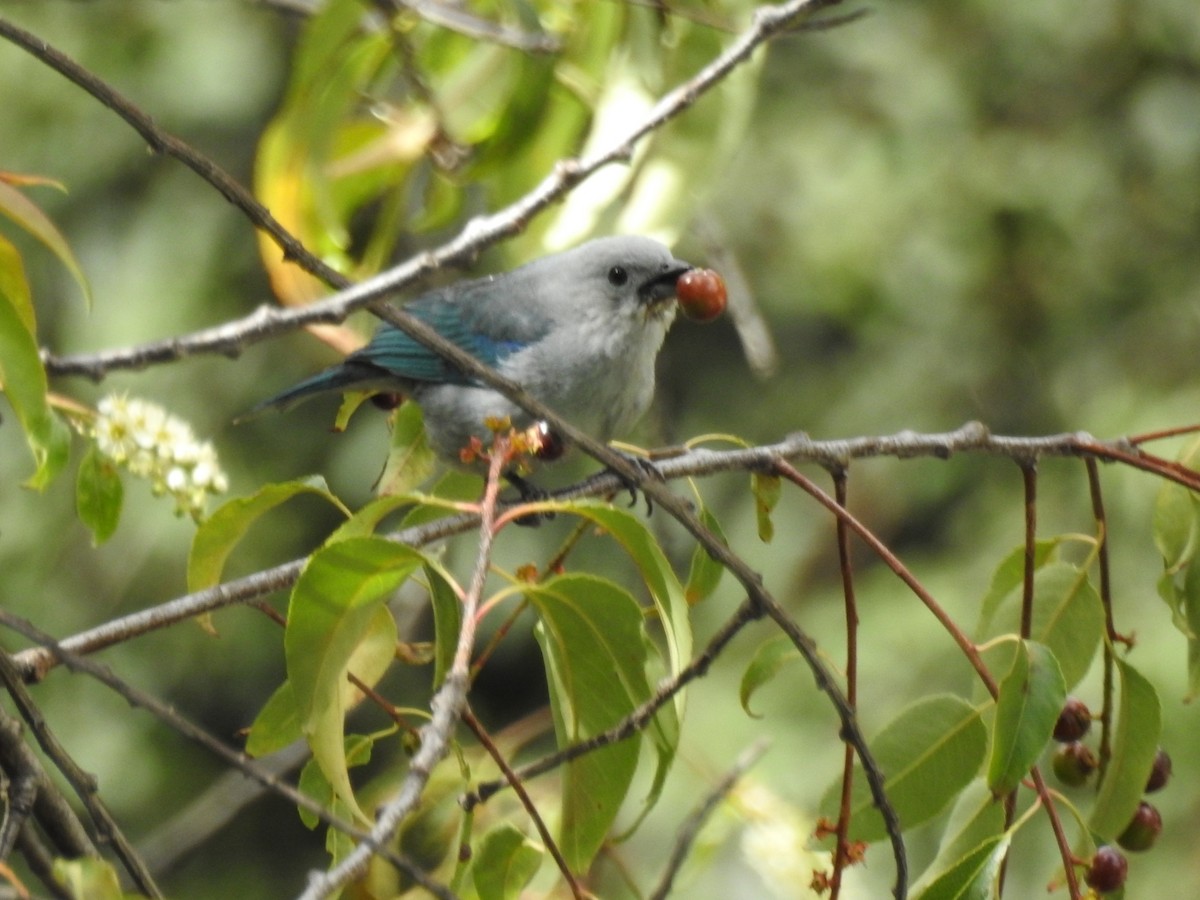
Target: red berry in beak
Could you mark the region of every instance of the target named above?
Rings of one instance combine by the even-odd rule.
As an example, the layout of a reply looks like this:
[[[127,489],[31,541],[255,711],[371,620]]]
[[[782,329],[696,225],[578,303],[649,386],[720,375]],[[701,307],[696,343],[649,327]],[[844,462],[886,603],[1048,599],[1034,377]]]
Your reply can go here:
[[[692,269],[682,274],[676,282],[676,295],[680,306],[687,317],[699,322],[711,322],[722,314],[727,304],[727,293],[725,283],[721,275],[713,269]]]

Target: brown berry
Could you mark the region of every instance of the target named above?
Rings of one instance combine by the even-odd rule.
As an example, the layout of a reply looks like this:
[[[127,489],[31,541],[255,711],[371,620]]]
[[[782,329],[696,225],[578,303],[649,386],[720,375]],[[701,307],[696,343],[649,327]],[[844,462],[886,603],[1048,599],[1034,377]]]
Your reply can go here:
[[[1059,781],[1065,785],[1074,787],[1083,786],[1098,766],[1098,762],[1090,749],[1081,743],[1075,742],[1061,745],[1052,757],[1052,768]]]
[[[1082,701],[1074,697],[1068,697],[1054,727],[1053,736],[1055,740],[1064,743],[1076,742],[1086,735],[1090,728],[1092,718],[1090,710]]]
[[[399,393],[385,392],[379,392],[371,395],[369,399],[373,405],[382,410],[389,411],[394,409],[401,405],[404,399],[404,395]]]
[[[1142,801],[1129,824],[1117,839],[1118,844],[1124,849],[1135,852],[1147,850],[1155,843],[1161,833],[1163,825],[1160,813],[1154,806],[1146,802]]]
[[[1157,751],[1149,778],[1145,789],[1146,793],[1156,792],[1166,785],[1172,773],[1172,761],[1167,752],[1160,747]]]
[[[1093,858],[1085,878],[1087,885],[1100,893],[1108,893],[1120,889],[1124,884],[1127,876],[1128,864],[1126,859],[1116,848],[1106,845],[1100,847]]]
[[[676,296],[685,315],[689,318],[699,322],[710,322],[720,316],[726,307],[727,297],[725,282],[719,273],[710,269],[693,269],[681,274],[676,283]]]
[[[529,429],[534,456],[540,460],[551,461],[559,459],[565,451],[565,444],[560,435],[556,432],[544,420],[539,420]]]

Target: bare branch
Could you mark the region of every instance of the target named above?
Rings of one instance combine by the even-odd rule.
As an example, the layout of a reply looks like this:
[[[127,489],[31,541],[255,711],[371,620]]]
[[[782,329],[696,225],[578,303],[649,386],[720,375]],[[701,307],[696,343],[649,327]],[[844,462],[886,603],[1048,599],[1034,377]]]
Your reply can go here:
[[[82,802],[91,817],[102,844],[110,844],[140,891],[154,898],[163,896],[150,871],[122,831],[98,793],[96,780],[78,765],[54,735],[18,673],[9,654],[0,652],[0,677],[22,717],[29,726],[43,751],[63,775]]]
[[[1100,441],[1087,434],[1069,433],[1036,437],[1009,437],[993,435],[979,422],[971,422],[952,432],[923,434],[907,431],[893,435],[817,442],[802,434],[791,435],[780,442],[747,449],[673,451],[669,458],[660,456],[654,465],[665,480],[742,470],[759,472],[777,460],[816,463],[828,468],[848,465],[850,460],[892,457],[903,459],[929,457],[944,459],[957,452],[983,453],[1018,460],[1041,456],[1055,456],[1113,460],[1129,464],[1193,488],[1200,488],[1200,474],[1161,465],[1123,440]],[[86,654],[227,606],[250,602],[273,592],[291,588],[305,563],[303,558],[139,611],[61,640],[63,651]],[[478,525],[478,516],[464,513],[391,534],[390,539],[417,547],[471,530]],[[623,488],[624,478],[608,471],[550,495],[551,499],[564,501],[605,495]],[[25,680],[38,680],[57,664],[54,652],[37,646],[12,655]],[[627,476],[634,484],[645,480],[642,471],[631,468]],[[625,459],[608,451],[608,456],[627,466]]]
[[[373,304],[398,292],[439,267],[467,261],[487,247],[521,232],[531,219],[562,198],[585,179],[603,167],[628,160],[638,142],[684,112],[766,42],[794,26],[802,18],[832,4],[827,0],[794,0],[774,6],[760,7],[753,16],[753,24],[700,72],[660,98],[643,119],[587,158],[562,160],[532,191],[500,211],[471,220],[457,237],[439,247],[307,307],[284,310],[263,307],[247,317],[187,335],[121,349],[61,358],[43,352],[45,368],[50,375],[82,375],[98,380],[115,370],[138,369],[201,354],[237,355],[249,345],[310,324],[340,322],[354,310]],[[431,336],[432,329],[413,328],[418,324],[408,315],[395,311],[385,318],[456,364],[461,363],[453,344]],[[465,370],[477,375],[474,367]]]

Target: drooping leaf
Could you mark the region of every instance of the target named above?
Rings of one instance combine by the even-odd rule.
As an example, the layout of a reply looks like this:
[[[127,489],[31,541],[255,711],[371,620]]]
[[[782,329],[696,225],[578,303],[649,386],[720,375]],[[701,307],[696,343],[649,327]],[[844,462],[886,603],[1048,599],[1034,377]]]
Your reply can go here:
[[[1033,614],[1030,639],[1045,645],[1057,660],[1068,689],[1078,683],[1089,669],[1104,633],[1104,611],[1099,595],[1085,570],[1066,562],[1049,562],[1035,573]],[[1021,587],[1017,586],[1010,591],[996,610],[985,635],[989,637],[1019,632]],[[1002,671],[1010,667],[1015,645],[1009,642],[993,648],[988,657],[994,670]]]
[[[562,575],[528,588],[528,595],[540,618],[535,631],[547,670],[556,735],[560,746],[574,744],[611,728],[650,697],[641,609],[631,595],[615,584],[590,575]],[[563,778],[561,839],[558,844],[572,870],[584,872],[606,837],[629,788],[637,763],[642,734],[636,733],[629,738],[568,762]]]
[[[1048,742],[1066,698],[1066,686],[1057,661],[1045,646],[1031,641],[1023,641],[1018,645],[1012,668],[1000,684],[993,725],[992,748],[988,772],[988,786],[997,798],[1014,789],[1036,761]]]
[[[305,494],[313,494],[327,500],[349,517],[349,512],[337,497],[330,492],[323,478],[318,475],[283,483],[266,485],[248,497],[232,499],[223,504],[198,527],[190,548],[188,564],[188,585],[190,591],[195,592],[219,583],[225,563],[229,555],[251,527],[265,514],[290,499]]]
[[[1024,573],[1024,546],[1018,546],[1008,553],[995,569],[987,592],[981,604],[981,620],[985,628],[1003,601],[1023,585]],[[1035,572],[1054,559],[1062,538],[1055,538],[1035,540],[1034,561]]]
[[[773,679],[786,666],[802,660],[800,653],[786,635],[780,635],[766,641],[757,648],[751,661],[743,673],[740,689],[740,701],[743,708],[750,717],[759,718],[750,708],[751,697],[759,688]]]
[[[770,543],[774,535],[774,525],[772,519],[772,513],[780,498],[782,490],[782,484],[779,477],[756,472],[751,474],[751,490],[754,497],[759,539],[766,543]]]
[[[900,820],[902,829],[907,830],[940,813],[978,773],[987,753],[987,731],[977,710],[961,698],[951,695],[937,695],[922,699],[906,708],[868,744],[885,778],[885,791]],[[855,766],[849,839],[871,842],[884,838],[886,831],[882,817],[876,808],[861,766]],[[840,796],[840,783],[834,783],[827,791],[821,803],[822,814],[836,818]]]
[[[436,459],[427,438],[419,405],[411,401],[406,401],[397,409],[393,424],[391,447],[377,490],[380,495],[406,494],[428,479],[436,467]]]
[[[475,887],[481,900],[515,900],[537,872],[545,854],[543,848],[529,839],[511,824],[501,823],[484,835],[472,857],[472,875]]]
[[[47,379],[37,346],[34,315],[28,287],[20,257],[11,243],[0,237],[0,384],[21,425],[35,462],[35,472],[24,484],[36,490],[43,490],[64,467],[69,457],[70,433],[64,422],[50,408],[47,402]]]
[[[1099,789],[1089,822],[1090,830],[1104,840],[1112,841],[1128,825],[1142,797],[1158,746],[1161,732],[1161,704],[1153,685],[1135,669],[1122,659],[1116,659],[1116,666],[1120,684],[1117,714],[1112,745],[1112,756]]]
[[[685,592],[687,603],[692,607],[712,594],[719,583],[724,572],[724,567],[718,562],[698,543],[693,552]],[[701,504],[698,513],[699,520],[724,544],[728,543],[717,519],[706,505]]]
[[[115,465],[93,445],[85,455],[79,467],[76,486],[76,504],[78,517],[92,532],[93,545],[97,546],[110,538],[118,525],[123,502],[123,484]]]
[[[53,874],[56,881],[76,900],[131,900],[131,895],[127,895],[122,891],[117,873],[111,864],[105,860],[93,857],[83,857],[76,859],[55,859],[53,865]]]
[[[90,308],[92,301],[90,286],[66,239],[40,207],[12,185],[16,183],[53,183],[42,179],[16,178],[6,177],[6,173],[0,173],[0,213],[8,217],[52,252],[70,273],[82,291],[86,303]]]
[[[912,896],[919,897],[924,890],[984,843],[999,838],[1005,830],[1003,805],[996,802],[984,779],[980,778],[974,780],[959,794],[949,815],[934,859],[911,889]]]
[[[259,712],[249,730],[244,751],[252,757],[260,758],[282,749],[303,736],[295,699],[292,694],[290,682],[285,680],[273,693]]]
[[[287,670],[301,725],[316,759],[340,798],[354,805],[354,799],[343,755],[343,730],[347,696],[344,685],[355,652],[380,624],[381,605],[425,560],[417,550],[378,538],[358,538],[335,543],[319,549],[310,559],[292,591],[284,642]]]
[[[995,896],[997,881],[1001,866],[1009,850],[1011,839],[1005,834],[985,840],[934,881],[923,891],[916,895],[917,900],[991,900]]]
[[[434,665],[433,684],[435,688],[441,685],[452,665],[462,624],[460,593],[448,574],[438,566],[426,565],[425,573],[429,588],[434,622]]]

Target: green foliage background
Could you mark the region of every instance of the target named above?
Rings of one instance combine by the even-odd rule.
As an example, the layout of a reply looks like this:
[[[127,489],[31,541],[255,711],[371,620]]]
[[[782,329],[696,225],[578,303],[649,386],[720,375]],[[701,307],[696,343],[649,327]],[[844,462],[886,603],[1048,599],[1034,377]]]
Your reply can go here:
[[[778,372],[763,381],[750,371],[729,324],[676,326],[662,360],[659,404],[641,439],[652,444],[719,430],[766,442],[798,429],[822,437],[950,428],[974,417],[1007,434],[1085,430],[1107,437],[1196,421],[1200,395],[1200,8],[1191,0],[990,0],[906,2],[878,2],[853,26],[781,40],[763,61],[756,90],[705,99],[659,139],[663,156],[683,161],[656,223],[679,232],[679,255],[704,262],[715,245],[736,258],[780,348]],[[187,170],[146,150],[112,114],[22,52],[0,43],[0,168],[49,176],[67,184],[69,195],[37,194],[78,254],[97,300],[89,315],[70,279],[44,251],[6,228],[30,267],[44,345],[66,354],[171,336],[248,312],[271,297],[248,223]],[[70,53],[249,184],[257,139],[284,97],[296,27],[266,7],[228,2],[7,3],[1,11]],[[194,527],[132,484],[115,538],[96,550],[76,518],[69,477],[39,496],[18,487],[29,471],[23,440],[5,408],[0,433],[0,603],[61,635],[185,592],[184,557]],[[98,387],[76,380],[52,386],[87,402],[118,389],[162,402],[216,442],[237,493],[318,471],[353,507],[368,498],[388,441],[382,421],[362,415],[346,435],[330,436],[328,407],[233,428],[229,420],[265,395],[333,358],[310,337],[295,334],[230,360],[209,357],[112,377]],[[856,464],[851,477],[852,507],[901,555],[959,620],[970,626],[994,565],[1021,537],[1020,473],[1002,460],[960,459]],[[841,759],[834,717],[804,675],[779,678],[755,700],[763,721],[744,716],[735,689],[753,642],[744,635],[692,698],[679,768],[630,855],[653,866],[664,857],[676,818],[757,733],[770,732],[775,745],[755,773],[802,809],[813,810]],[[1178,780],[1159,800],[1168,828],[1158,849],[1132,860],[1133,896],[1200,894],[1190,823],[1200,814],[1196,710],[1186,704],[1185,651],[1153,589],[1161,567],[1149,533],[1154,480],[1106,469],[1119,629],[1138,632],[1133,660],[1158,686]],[[135,836],[146,839],[221,771],[214,761],[88,682],[57,672],[36,692],[52,721]],[[166,697],[222,736],[248,724],[283,675],[278,629],[253,613],[218,614],[219,639],[179,627],[104,655],[123,676]],[[840,658],[840,596],[829,520],[806,501],[784,495],[773,545],[759,545],[744,478],[718,477],[702,485],[734,547],[748,556],[834,658]],[[915,696],[965,684],[965,667],[916,601],[864,557],[862,710],[870,734]],[[298,889],[304,867],[322,865],[322,844],[286,805],[271,799],[253,807],[172,874],[172,896],[280,896]],[[242,573],[306,552],[334,523],[326,507],[298,500],[233,560]],[[479,689],[496,721],[543,701],[536,649],[529,637],[511,641]],[[1041,465],[1042,533],[1092,528],[1082,466],[1050,460]],[[1043,825],[1019,837],[1016,852],[1046,855],[1011,872],[1013,896],[1035,896],[1054,869]],[[757,883],[727,848],[708,859],[715,874],[689,886],[689,896],[731,896]],[[505,562],[545,559],[550,533],[505,535]],[[699,634],[722,620],[740,598],[728,582],[696,612]],[[749,4],[679,3],[698,14],[740,23]],[[532,251],[541,224],[515,248],[487,253],[482,265],[498,267]],[[687,75],[704,57],[675,54],[662,83]],[[882,854],[866,872],[879,897],[891,874]],[[910,842],[917,870],[933,844],[919,831]],[[502,200],[528,185],[495,181],[493,199]],[[667,548],[688,551],[668,528]]]

